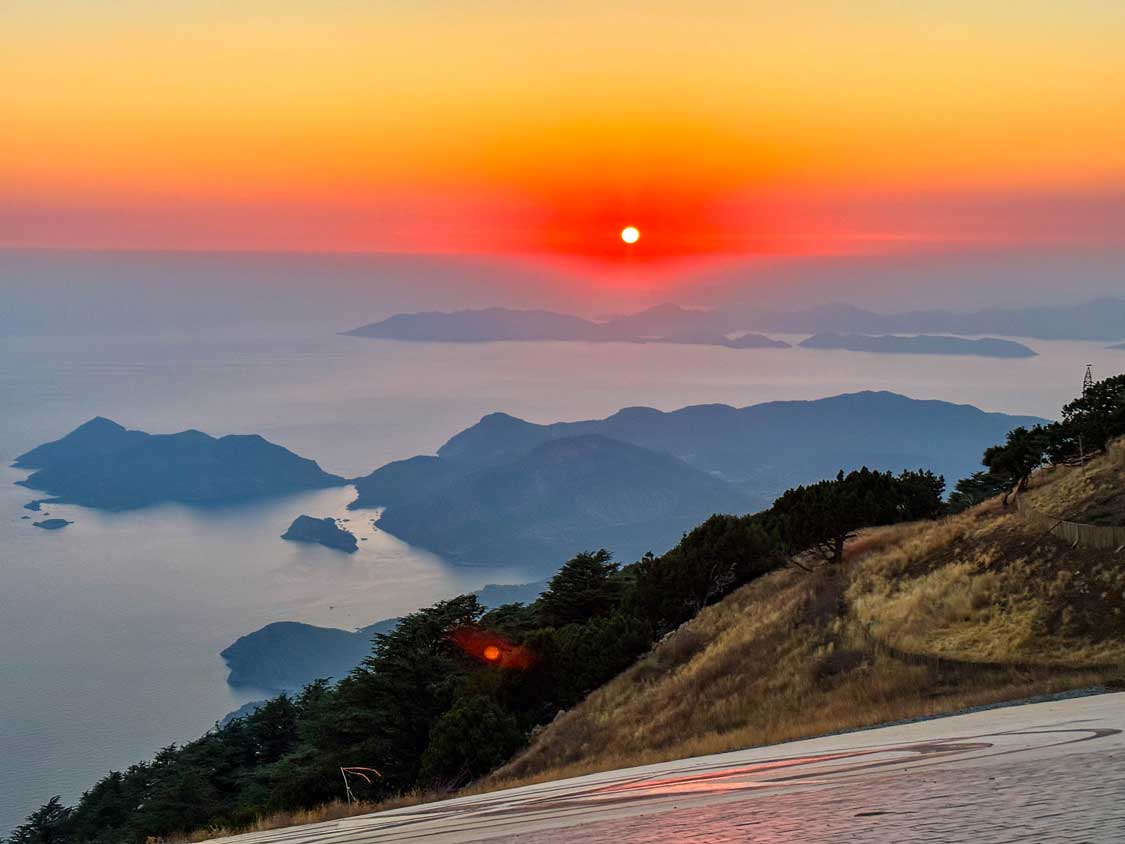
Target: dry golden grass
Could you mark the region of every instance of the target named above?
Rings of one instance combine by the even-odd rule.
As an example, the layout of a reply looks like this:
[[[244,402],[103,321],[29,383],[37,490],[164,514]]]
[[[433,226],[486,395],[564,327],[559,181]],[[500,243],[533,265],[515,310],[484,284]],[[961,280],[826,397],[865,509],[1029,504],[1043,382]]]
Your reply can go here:
[[[334,821],[345,818],[435,801],[449,795],[411,792],[388,800],[377,802],[358,801],[350,803],[338,800],[308,809],[272,813],[259,818],[253,823],[240,828],[212,827],[199,830],[187,835],[167,837],[160,844],[194,844],[235,835]]]
[[[995,668],[967,669],[916,661],[872,647],[855,625],[835,613],[832,583],[794,571],[782,571],[744,589],[683,627],[639,664],[592,695],[545,730],[526,752],[488,779],[487,786],[496,788],[784,741],[938,713],[1040,693],[1087,686],[1101,679],[1098,672]]]
[[[1102,524],[1125,524],[1125,438],[1110,444],[1107,453],[1089,460],[1083,470],[1070,468],[1050,468],[1039,474],[1026,497],[1034,507],[1044,513],[1069,520]]]
[[[782,570],[741,589],[679,629],[642,660],[542,731],[525,752],[477,788],[496,788],[794,739],[1096,684],[1120,677],[1125,661],[1125,555],[1077,549],[1039,531],[993,500],[952,518],[867,531],[850,544],[844,565],[839,572]],[[1071,470],[1058,470],[1042,478],[1040,490],[1065,481],[1063,493],[1079,505],[1084,501],[1070,492]]]
[[[1016,513],[999,511],[992,503],[915,531],[901,545],[859,558],[851,568],[848,601],[852,615],[875,638],[905,651],[967,661],[1083,668],[1125,666],[1125,559],[1111,552],[1076,548],[1028,524]],[[1069,481],[1068,473],[1058,473],[1053,482]]]

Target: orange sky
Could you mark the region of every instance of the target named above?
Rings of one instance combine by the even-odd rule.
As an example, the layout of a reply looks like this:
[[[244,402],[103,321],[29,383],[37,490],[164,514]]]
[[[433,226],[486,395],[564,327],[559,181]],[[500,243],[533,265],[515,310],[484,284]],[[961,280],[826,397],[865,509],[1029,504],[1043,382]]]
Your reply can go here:
[[[811,2],[490,2],[307,0],[288,2],[9,0],[0,11],[0,246],[529,253],[633,261],[735,253],[825,253],[920,248],[952,243],[1123,240],[1119,197],[1125,194],[1125,17],[1122,4],[1096,1],[999,3]],[[616,232],[630,222],[643,230],[640,243],[624,252]]]

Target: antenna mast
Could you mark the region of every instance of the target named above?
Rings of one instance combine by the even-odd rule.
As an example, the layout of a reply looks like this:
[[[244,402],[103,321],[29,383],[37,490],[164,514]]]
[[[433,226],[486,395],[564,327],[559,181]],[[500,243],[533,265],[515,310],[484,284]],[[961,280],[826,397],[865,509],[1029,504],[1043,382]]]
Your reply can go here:
[[[1083,382],[1083,396],[1094,386],[1094,379],[1092,373],[1092,364],[1086,364],[1086,370]]]

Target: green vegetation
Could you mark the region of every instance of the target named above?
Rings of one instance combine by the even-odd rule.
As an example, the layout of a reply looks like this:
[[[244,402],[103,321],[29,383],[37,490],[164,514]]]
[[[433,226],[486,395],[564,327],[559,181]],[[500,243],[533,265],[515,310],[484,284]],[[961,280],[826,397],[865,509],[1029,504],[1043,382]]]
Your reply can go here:
[[[987,478],[975,476],[958,484],[958,504],[972,504],[990,483],[1005,490],[1004,502],[1007,503],[1007,489],[1025,490],[1034,471],[1046,464],[1074,464],[1105,452],[1110,442],[1125,434],[1125,375],[1119,375],[1096,383],[1062,409],[1062,420],[1045,426],[1040,425],[1030,429],[1019,427],[1009,432],[1005,443],[986,450],[983,461],[988,470]]]
[[[375,801],[412,791],[448,791],[493,771],[527,743],[530,734],[632,664],[661,637],[744,584],[784,565],[789,555],[807,550],[819,536],[800,534],[794,525],[819,505],[792,496],[753,516],[714,516],[684,536],[674,550],[621,567],[603,550],[578,554],[561,568],[539,599],[529,605],[509,604],[488,612],[473,595],[460,596],[406,616],[392,632],[375,635],[372,652],[357,669],[335,686],[318,680],[293,697],[282,695],[248,716],[218,727],[192,743],[165,748],[152,760],[108,775],[88,791],[73,810],[43,811],[18,830],[14,842],[139,842],[205,828],[248,826],[263,814],[317,806],[341,797],[340,767],[362,765],[379,769],[382,779],[352,784],[360,800]],[[940,501],[941,480],[918,472],[896,476],[863,470],[809,489],[831,501],[852,527],[914,517],[920,478],[930,491],[929,511]]]
[[[795,488],[784,493],[767,513],[767,519],[775,525],[784,545],[798,566],[806,566],[797,557],[810,554],[826,563],[839,564],[842,560],[845,543],[863,528],[938,516],[943,510],[942,498],[945,480],[928,471],[904,472],[897,478],[890,473],[873,472],[865,468],[846,475],[841,471],[835,480]]]
[[[616,676],[631,678],[630,694],[673,665],[690,665],[708,641],[722,638],[725,598],[733,593],[772,595],[778,605],[756,602],[746,612],[746,648],[739,649],[738,664],[761,675],[745,701],[760,701],[764,712],[781,676],[766,669],[781,662],[776,643],[793,639],[789,665],[806,665],[809,685],[782,708],[803,718],[797,703],[816,691],[824,716],[791,728],[855,721],[854,704],[906,695],[905,670],[893,659],[865,656],[867,629],[905,649],[914,643],[895,622],[950,604],[930,625],[950,642],[948,655],[967,658],[972,634],[955,626],[976,613],[989,616],[991,647],[1025,629],[1051,629],[1055,616],[1068,618],[1069,586],[1061,583],[1040,595],[1034,623],[987,608],[1013,606],[1034,576],[1009,584],[989,568],[1003,553],[982,547],[977,593],[1016,598],[949,603],[977,573],[954,553],[958,543],[981,540],[972,512],[924,530],[900,523],[943,515],[943,479],[923,470],[896,475],[863,469],[784,493],[767,511],[747,516],[715,515],[685,535],[673,550],[620,567],[605,550],[579,554],[564,565],[537,601],[486,610],[472,594],[441,602],[404,618],[392,632],[376,634],[370,656],[337,685],[317,680],[293,697],[282,695],[247,716],[97,782],[72,809],[52,799],[17,829],[8,844],[131,844],[203,830],[249,828],[266,815],[310,809],[340,799],[340,767],[369,766],[382,772],[372,784],[354,783],[357,798],[374,802],[416,792],[445,792],[482,778],[518,754],[537,731],[577,705]],[[1080,436],[1083,453],[1099,450],[1125,431],[1125,375],[1102,383],[1065,409],[1062,423],[1010,434],[1006,443],[986,452],[987,471],[959,483],[953,505],[1025,481],[1044,460],[1071,460],[1071,443]],[[832,680],[863,664],[884,671],[874,691],[859,683],[852,698],[832,704]],[[719,710],[733,675],[703,671],[692,680],[715,688],[695,688],[685,700],[708,696]],[[1118,569],[1090,568],[1100,594],[1120,594]],[[575,759],[572,745],[516,773],[552,770]],[[790,737],[789,727],[756,727],[748,721],[737,739]],[[682,719],[653,753],[690,748]],[[985,526],[999,547],[1017,518],[1000,510],[1006,520]],[[1099,603],[1078,632],[1111,628]],[[690,621],[698,616],[715,628],[693,644]],[[868,562],[861,572],[848,562],[866,540]],[[1007,682],[978,690],[984,698],[1014,687]],[[908,575],[918,582],[909,593],[898,588]],[[873,539],[847,540],[883,525]],[[1090,655],[1118,653],[1096,642]],[[714,746],[736,740],[725,732]],[[753,706],[737,707],[753,721]]]

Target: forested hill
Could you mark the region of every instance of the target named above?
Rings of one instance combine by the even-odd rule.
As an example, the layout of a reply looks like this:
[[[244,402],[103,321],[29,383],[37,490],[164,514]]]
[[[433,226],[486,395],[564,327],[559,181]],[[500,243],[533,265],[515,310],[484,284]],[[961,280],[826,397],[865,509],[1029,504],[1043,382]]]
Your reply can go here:
[[[685,530],[715,512],[746,512],[765,508],[786,488],[863,466],[895,471],[925,466],[949,478],[961,478],[975,470],[979,453],[1015,427],[1043,422],[1037,418],[985,412],[970,406],[914,399],[888,392],[863,392],[810,401],[771,402],[738,409],[727,405],[700,405],[667,412],[645,407],[626,408],[604,419],[538,425],[504,413],[492,413],[450,439],[437,453],[394,462],[355,482],[358,494],[352,508],[386,507],[379,526],[407,541],[461,563],[541,561],[545,572],[580,549],[605,545],[630,558],[649,550],[659,554],[671,547]]]
[[[415,545],[420,545],[456,561],[525,564],[536,560],[544,573],[552,571],[568,556],[585,547],[610,547],[629,560],[651,551],[661,553],[675,544],[683,533],[716,512],[744,512],[754,508],[753,502],[735,487],[675,457],[594,433],[545,441],[514,460],[481,468],[405,503],[389,506],[379,521],[379,527]]]

